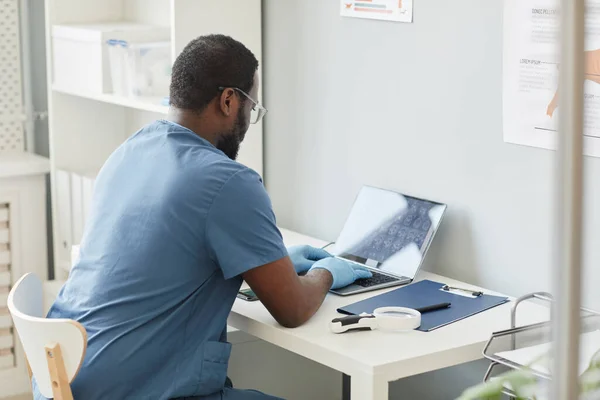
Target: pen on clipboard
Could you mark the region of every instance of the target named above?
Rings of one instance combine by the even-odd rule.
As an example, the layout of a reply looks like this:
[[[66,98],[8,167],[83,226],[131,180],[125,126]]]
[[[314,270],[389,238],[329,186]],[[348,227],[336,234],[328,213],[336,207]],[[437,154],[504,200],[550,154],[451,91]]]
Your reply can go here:
[[[422,314],[425,313],[439,310],[447,308],[451,306],[451,303],[448,302],[442,303],[427,306],[419,308],[414,309]]]

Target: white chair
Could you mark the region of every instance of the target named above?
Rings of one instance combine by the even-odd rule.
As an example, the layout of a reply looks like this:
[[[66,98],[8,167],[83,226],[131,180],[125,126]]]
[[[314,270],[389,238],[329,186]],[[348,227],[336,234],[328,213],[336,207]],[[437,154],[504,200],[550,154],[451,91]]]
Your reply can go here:
[[[43,313],[43,286],[41,280],[33,274],[29,273],[21,277],[11,290],[8,299],[8,307],[14,323],[15,328],[23,346],[28,365],[29,375],[35,377],[40,393],[46,397],[58,400],[73,400],[70,384],[77,374],[85,356],[87,344],[87,334],[82,325],[75,321],[67,319],[45,319]]]

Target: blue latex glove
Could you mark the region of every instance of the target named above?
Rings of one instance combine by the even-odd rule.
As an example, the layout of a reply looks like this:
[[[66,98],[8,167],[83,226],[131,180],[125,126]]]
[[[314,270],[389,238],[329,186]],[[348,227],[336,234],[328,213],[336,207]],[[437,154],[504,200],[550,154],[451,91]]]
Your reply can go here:
[[[353,283],[358,279],[366,279],[372,277],[372,273],[368,270],[364,268],[353,266],[355,265],[338,258],[326,258],[315,263],[310,270],[321,269],[329,270],[333,277],[333,281],[331,289],[338,289],[349,285]]]
[[[330,253],[322,249],[313,247],[306,245],[302,245],[300,246],[293,246],[288,249],[288,254],[294,266],[297,273],[299,274],[307,272],[313,265],[315,262],[325,258],[329,258],[332,257]]]

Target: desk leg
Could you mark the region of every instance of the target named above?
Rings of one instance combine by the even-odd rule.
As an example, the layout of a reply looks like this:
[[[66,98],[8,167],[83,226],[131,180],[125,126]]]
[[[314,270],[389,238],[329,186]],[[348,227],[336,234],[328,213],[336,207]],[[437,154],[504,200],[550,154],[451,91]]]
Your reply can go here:
[[[376,376],[365,374],[352,374],[350,385],[351,387],[350,400],[388,400],[389,394],[389,386],[388,382]]]
[[[342,385],[342,400],[351,400],[350,396],[351,390],[351,379],[349,375],[343,374],[342,376],[343,380]]]

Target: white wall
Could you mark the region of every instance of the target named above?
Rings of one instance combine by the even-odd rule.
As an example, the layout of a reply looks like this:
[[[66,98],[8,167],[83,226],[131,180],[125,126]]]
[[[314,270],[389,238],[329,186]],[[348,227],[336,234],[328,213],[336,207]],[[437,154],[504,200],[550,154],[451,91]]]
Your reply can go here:
[[[29,18],[30,26],[28,27],[31,40],[31,65],[33,84],[33,98],[35,111],[43,112],[47,111],[47,89],[45,41],[45,17],[44,0],[30,0],[29,11]],[[48,124],[46,119],[36,122],[35,131],[35,147],[36,153],[48,157],[49,153]]]
[[[44,0],[30,0],[29,9],[29,27],[25,28],[29,30],[29,35],[31,42],[31,64],[34,112],[46,112],[48,108],[47,93],[46,58],[45,47],[45,7]],[[35,121],[34,146],[37,154],[47,157],[49,156],[49,140],[48,119],[43,119]],[[52,219],[50,213],[50,193],[49,184],[50,180],[48,175],[47,180],[47,207],[48,211],[47,224],[47,242],[49,265],[49,274],[53,274],[54,268],[53,266],[54,262],[52,240]]]
[[[506,144],[502,136],[502,63],[503,1],[475,0],[415,0],[413,25],[339,17],[339,0],[264,0],[264,56],[265,104],[269,111],[265,119],[266,181],[280,225],[328,240],[335,240],[361,184],[371,184],[449,203],[449,211],[430,254],[426,269],[513,295],[551,288],[554,172],[554,152]],[[600,310],[600,275],[599,262],[600,208],[595,206],[600,196],[600,160],[587,157],[584,303]],[[392,398],[449,399],[483,377],[487,363],[482,361],[404,380],[392,385]]]
[[[450,2],[443,0],[415,1],[414,25],[339,17],[338,0],[265,0],[265,106],[270,109],[266,117],[266,180],[280,225],[334,241],[361,185],[371,184],[449,203],[449,214],[432,248],[428,269],[513,295],[551,288],[554,152],[503,143],[502,134],[502,1],[468,0]],[[600,291],[592,289],[600,284],[600,246],[594,246],[600,234],[600,208],[593,209],[600,195],[600,159],[587,158],[586,202],[585,303],[600,309]]]

